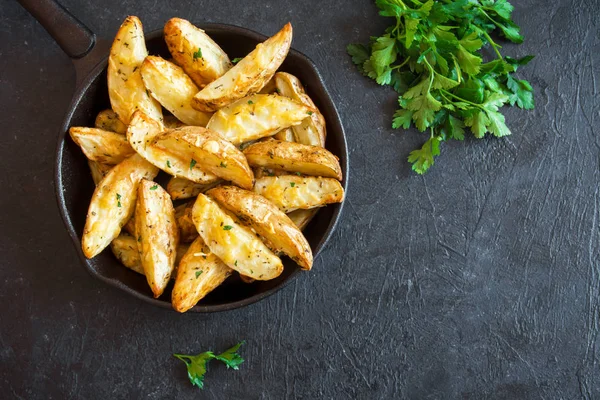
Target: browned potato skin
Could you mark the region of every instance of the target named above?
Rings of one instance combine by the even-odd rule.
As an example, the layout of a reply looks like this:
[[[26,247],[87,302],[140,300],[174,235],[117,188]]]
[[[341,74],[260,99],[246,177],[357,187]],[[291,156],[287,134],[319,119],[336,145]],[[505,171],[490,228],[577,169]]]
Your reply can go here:
[[[199,194],[204,192],[216,186],[221,183],[221,180],[213,183],[207,184],[196,183],[184,178],[172,177],[169,181],[167,185],[167,191],[173,200],[177,200],[193,198]]]
[[[160,297],[169,281],[175,265],[177,249],[179,238],[179,231],[176,224],[173,205],[169,195],[155,182],[143,179],[138,188],[138,197],[135,209],[135,222],[137,243],[141,261],[146,278],[155,298]]]
[[[306,93],[304,88],[298,78],[291,74],[283,72],[279,72],[274,75],[274,80],[276,85],[277,91],[280,95],[288,97],[305,105],[314,109],[315,111],[299,125],[292,127],[296,142],[307,145],[312,145],[325,147],[326,133],[327,135],[325,119],[312,100]]]
[[[194,201],[191,201],[180,205],[175,208],[175,216],[180,235],[180,241],[184,243],[191,243],[198,237],[198,233],[192,219],[192,210],[194,205]]]
[[[228,71],[232,66],[228,56],[204,31],[196,27],[186,20],[178,18],[171,18],[165,25],[163,30],[165,41],[174,60],[177,65],[181,66],[191,79],[201,88],[218,78]],[[204,56],[200,58],[194,58],[194,53],[198,51],[199,46]],[[200,36],[202,43],[198,42],[196,35]]]
[[[252,278],[242,274],[239,274],[240,280],[245,283],[248,284],[250,284],[256,281],[256,280]]]
[[[91,174],[95,185],[97,185],[112,168],[112,165],[104,164],[94,161],[88,159],[88,164],[90,168]]]
[[[272,139],[289,142],[294,142],[295,140],[293,131],[291,127],[285,129],[280,131],[271,137],[265,138],[266,139]]]
[[[243,153],[252,167],[260,167],[272,169],[279,169],[291,172],[296,172],[307,175],[328,177],[342,180],[342,173],[340,165],[336,157],[329,151],[321,147],[305,145],[298,143],[274,140],[269,141],[258,142],[251,145],[244,149]]]
[[[79,145],[86,157],[90,160],[105,164],[116,165],[135,153],[124,135],[96,128],[78,127],[70,127],[69,133],[74,142]]]
[[[121,134],[126,134],[127,126],[120,121],[117,114],[111,109],[107,109],[100,112],[97,116],[95,120],[95,127],[103,130],[115,132]]]
[[[303,209],[299,209],[291,212],[287,214],[294,224],[302,231],[307,227],[310,222],[318,212],[321,209],[316,208],[314,209],[309,209],[307,210]]]
[[[175,310],[181,313],[185,312],[192,308],[203,298],[228,278],[232,273],[232,269],[223,263],[219,258],[212,254],[201,238],[197,237],[181,260],[178,267],[175,283],[172,293],[172,305]]]
[[[164,132],[154,139],[152,145],[164,150],[182,154],[190,152],[195,162],[193,166],[244,188],[251,189],[254,183],[254,176],[242,152],[236,147],[217,133],[205,128],[188,126]]]
[[[258,44],[256,48],[223,76],[210,83],[195,96],[192,105],[200,111],[211,112],[223,107],[251,94],[257,93],[267,84],[286,57],[290,48],[292,39],[292,27],[289,22],[276,34],[262,43]],[[268,46],[277,46],[277,51],[267,64],[261,68],[257,68],[258,54]]]
[[[241,222],[251,227],[263,240],[266,245],[275,253],[282,252],[287,255],[305,270],[310,270],[313,262],[312,252],[310,246],[301,232],[291,220],[273,204],[263,197],[252,192],[233,186],[221,186],[210,190],[206,193],[227,210],[238,217]]]

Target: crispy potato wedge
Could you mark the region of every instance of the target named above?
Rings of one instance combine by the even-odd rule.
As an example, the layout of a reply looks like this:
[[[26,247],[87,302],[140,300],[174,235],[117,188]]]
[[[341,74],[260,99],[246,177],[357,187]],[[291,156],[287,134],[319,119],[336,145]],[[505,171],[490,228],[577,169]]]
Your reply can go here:
[[[273,135],[283,129],[302,122],[313,109],[305,106],[286,97],[276,95],[256,94],[237,101],[232,104],[221,109],[214,114],[208,123],[207,128],[215,131],[234,144],[239,144]]]
[[[259,167],[255,167],[257,168],[253,168],[253,172],[256,179],[267,176],[274,176],[289,175],[289,172],[281,170],[275,169],[271,169]]]
[[[152,145],[153,140],[158,137],[162,129],[161,124],[150,118],[141,111],[136,111],[133,116],[127,131],[127,139],[135,151],[152,164],[166,172],[174,176],[181,176],[198,183],[202,183],[206,184],[215,182],[218,180],[217,176],[206,172],[198,167],[194,167],[195,163],[191,161],[194,156],[169,149],[158,147]]]
[[[191,245],[179,264],[176,278],[172,293],[172,305],[175,310],[182,313],[190,309],[209,293],[217,287],[229,277],[232,273],[232,269],[222,262],[215,254],[211,253],[209,249],[201,238],[197,237]]]
[[[192,210],[194,205],[194,201],[191,201],[180,205],[175,208],[175,216],[177,224],[179,231],[180,242],[187,243],[191,243],[198,237],[198,233],[193,221],[192,216]]]
[[[140,274],[145,276],[145,273],[141,263],[140,254],[138,248],[137,239],[133,236],[126,233],[122,233],[111,242],[111,249],[118,260],[126,267]],[[177,266],[189,248],[189,245],[180,243],[177,248],[174,273],[171,275],[171,279],[174,279],[175,270],[177,270]]]
[[[112,165],[100,163],[96,161],[88,160],[88,163],[94,183],[96,186],[113,167]]]
[[[186,161],[185,170],[177,173],[181,176],[199,183],[210,183],[192,179],[193,175],[191,172],[198,169],[206,172],[225,180],[230,181],[241,187],[251,189],[254,183],[254,176],[242,152],[235,146],[216,133],[206,128],[189,126],[167,131],[156,137],[152,143],[152,147],[159,149],[180,159]]]
[[[163,119],[164,119],[164,127],[168,129],[172,129],[181,127],[187,125],[180,121],[174,116],[172,115],[165,115]]]
[[[145,86],[156,100],[179,120],[185,124],[196,126],[206,126],[212,114],[202,112],[192,108],[191,103],[192,98],[199,90],[190,77],[184,72],[182,68],[159,57],[153,56],[148,56],[141,65],[141,75]]]
[[[209,84],[194,97],[193,106],[200,111],[211,112],[228,105],[248,95],[256,93],[267,84],[286,57],[292,41],[292,27],[289,22],[276,34],[262,43],[258,44],[256,48],[222,76]]]
[[[174,177],[169,180],[167,187],[167,191],[173,200],[176,200],[192,198],[196,196],[200,193],[203,193],[207,190],[212,188],[221,183],[221,181],[217,181],[209,184],[201,184],[193,182],[184,178],[178,178]]]
[[[219,186],[208,191],[207,195],[218,202],[221,206],[236,216],[245,224],[251,227],[263,240],[266,245],[275,253],[284,253],[297,263],[302,269],[310,270],[313,262],[313,256],[310,246],[301,232],[291,220],[271,202],[264,197],[250,191],[233,186]]]
[[[295,142],[295,139],[293,131],[291,127],[282,130],[278,132],[274,135],[271,138],[282,141],[291,142]]]
[[[306,93],[299,79],[293,75],[283,72],[277,72],[274,77],[277,91],[280,95],[288,97],[313,109],[309,117],[303,120],[301,124],[292,127],[295,137],[295,141],[302,144],[325,147],[326,133],[326,128],[325,119],[312,100]]]
[[[270,200],[281,210],[287,213],[299,209],[309,209],[322,206],[327,204],[343,202],[344,196],[344,190],[340,183],[335,179],[331,178],[309,177],[302,177],[294,175],[284,175],[286,176],[264,177],[256,180],[254,191]]]
[[[177,65],[182,67],[189,77],[201,88],[218,78],[227,72],[232,66],[228,56],[204,31],[198,28],[186,20],[177,18],[172,18],[164,25],[164,37],[170,52]]]
[[[277,89],[274,78],[271,78],[265,85],[258,93],[261,94],[273,94],[277,92]]]
[[[119,163],[135,153],[124,135],[113,132],[102,130],[97,128],[75,127],[70,127],[69,133],[74,142],[79,145],[83,152],[89,160],[96,161],[100,163],[114,165]]]
[[[127,126],[120,121],[117,114],[111,109],[107,109],[100,112],[97,116],[95,120],[95,127],[104,130],[124,134],[126,133]]]
[[[111,249],[116,258],[126,267],[140,274],[144,275],[144,270],[142,266],[136,238],[126,233],[122,233],[111,242]]]
[[[123,227],[122,230],[123,230],[133,236],[137,235],[136,234],[135,221],[135,211],[133,215],[130,219],[129,219]]]
[[[113,42],[108,61],[108,72],[107,76],[109,95],[112,108],[124,124],[128,125],[135,110],[141,110],[150,117],[158,121],[162,121],[162,110],[160,104],[149,95],[142,80],[140,69],[142,63],[148,54],[146,47],[142,23],[136,16],[128,16],[121,26]]]
[[[88,258],[94,257],[109,245],[112,240],[118,236],[123,225],[130,219],[133,214],[137,197],[139,183],[143,179],[153,179],[158,173],[158,169],[144,160],[141,156],[135,154],[116,166],[100,181],[95,190],[90,203],[82,239],[82,248],[84,255]]]
[[[318,207],[313,209],[299,209],[291,212],[287,214],[294,224],[302,231],[303,231],[312,219],[319,211]]]
[[[179,240],[179,231],[176,224],[173,205],[168,193],[156,183],[150,180],[142,180],[139,186],[137,202],[135,208],[135,220],[137,243],[141,261],[146,278],[155,298],[157,298],[162,294],[168,283],[175,266],[177,247]]]
[[[250,166],[255,167],[261,167],[273,169],[279,169],[295,173],[296,172],[306,175],[327,177],[342,180],[342,171],[339,163],[337,157],[327,150],[321,147],[300,144],[298,143],[274,140],[258,142],[246,147],[243,152],[247,159]]]
[[[200,235],[211,251],[227,265],[242,274],[257,280],[267,280],[275,278],[280,275],[283,270],[283,265],[280,259],[248,228],[242,225],[225,211],[219,207],[217,203],[204,194],[199,194],[194,205],[192,213],[193,221]]]

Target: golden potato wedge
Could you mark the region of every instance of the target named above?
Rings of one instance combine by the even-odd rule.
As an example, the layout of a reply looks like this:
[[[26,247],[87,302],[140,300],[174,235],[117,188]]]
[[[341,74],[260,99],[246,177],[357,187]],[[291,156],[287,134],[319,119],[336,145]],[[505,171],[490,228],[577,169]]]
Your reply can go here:
[[[255,280],[255,279],[249,277],[241,274],[239,274],[240,280],[245,283],[250,284],[256,281]]]
[[[177,224],[179,231],[180,242],[187,243],[191,243],[198,237],[198,233],[193,221],[192,216],[192,212],[194,201],[191,201],[180,205],[175,208],[175,216]]]
[[[136,238],[126,233],[122,233],[111,242],[111,249],[116,258],[126,267],[140,274],[144,275],[144,271],[142,266]]]
[[[340,165],[336,156],[324,148],[316,146],[305,145],[298,143],[274,140],[258,142],[246,147],[243,152],[247,159],[250,166],[284,170],[294,173],[300,173],[306,175],[327,177],[342,180],[342,171]]]
[[[232,213],[243,223],[251,227],[263,240],[266,245],[275,253],[284,253],[297,263],[302,269],[310,270],[313,262],[313,256],[310,246],[301,232],[291,220],[271,202],[264,197],[250,191],[233,186],[221,186],[209,190],[206,194],[216,201],[221,206]]]
[[[248,95],[257,93],[268,83],[287,55],[292,41],[292,27],[289,22],[276,34],[262,43],[258,44],[256,48],[222,76],[206,86],[194,97],[193,106],[200,111],[211,112],[228,105]]]
[[[69,133],[74,142],[79,145],[83,152],[89,160],[96,161],[100,163],[114,165],[119,163],[135,153],[124,135],[113,132],[102,130],[97,128],[77,127],[70,127]]]
[[[239,149],[216,133],[206,128],[189,126],[167,131],[156,137],[152,143],[152,147],[160,150],[181,160],[186,160],[187,164],[184,171],[177,171],[178,175],[199,183],[209,183],[193,179],[192,172],[199,169],[225,180],[230,181],[241,187],[251,189],[254,183],[254,176],[243,154]]]
[[[283,270],[283,265],[280,259],[248,228],[242,225],[225,211],[219,207],[217,203],[204,194],[199,194],[192,211],[192,217],[199,234],[212,252],[223,261],[226,265],[242,274],[254,279],[261,280],[273,279],[280,275]]]
[[[108,71],[107,76],[109,95],[111,106],[123,124],[128,125],[135,110],[141,110],[150,117],[158,121],[162,121],[162,110],[160,105],[147,91],[142,80],[140,69],[142,63],[148,54],[146,47],[142,24],[136,16],[128,16],[121,26],[113,42],[108,61]]]
[[[88,163],[94,183],[96,186],[113,167],[112,165],[100,163],[96,161],[88,160]]]
[[[319,211],[318,207],[313,209],[299,209],[291,212],[287,214],[294,224],[302,231],[304,230],[309,223],[318,212]]]
[[[133,116],[127,131],[127,139],[135,151],[152,164],[166,172],[174,176],[182,176],[195,182],[207,184],[218,181],[217,176],[206,172],[198,167],[194,167],[195,163],[192,156],[168,149],[157,147],[152,145],[153,140],[158,136],[162,129],[161,124],[157,122],[140,111],[136,111]]]
[[[137,239],[133,236],[126,233],[122,233],[111,242],[111,249],[118,260],[126,267],[140,274],[145,276],[145,273],[141,263],[140,254],[138,248]],[[189,248],[189,245],[180,243],[177,248],[174,273],[170,276],[174,280],[177,266]]]
[[[177,65],[182,67],[192,80],[201,88],[218,78],[227,72],[232,66],[228,56],[204,31],[196,27],[187,20],[176,18],[172,18],[164,25],[164,37],[170,52]]]
[[[126,223],[123,227],[122,230],[123,230],[133,236],[137,235],[136,234],[135,221],[135,211],[134,214],[132,216]]]
[[[155,298],[160,297],[167,285],[174,269],[179,238],[179,231],[176,224],[172,201],[166,191],[156,183],[150,180],[142,180],[139,186],[137,202],[135,208],[135,218],[137,243],[141,261],[146,278]]]
[[[158,173],[158,169],[144,160],[141,156],[135,154],[116,166],[100,181],[95,190],[90,203],[82,239],[82,247],[84,255],[88,258],[94,257],[109,245],[112,240],[118,236],[123,225],[130,219],[133,214],[137,197],[139,183],[143,179],[153,179]]]
[[[184,178],[173,177],[169,181],[167,185],[167,191],[173,200],[176,200],[192,198],[196,196],[200,193],[204,193],[208,189],[212,188],[221,183],[221,180],[208,184],[201,184],[193,182]]]
[[[207,128],[213,130],[235,145],[273,135],[283,129],[302,122],[313,109],[305,106],[286,97],[276,95],[256,94],[239,100],[234,103],[219,110],[210,119]]]
[[[257,167],[252,169],[256,180],[257,179],[266,176],[274,176],[289,175],[289,172],[281,170],[275,169],[271,169],[259,167]]]
[[[165,115],[163,119],[164,119],[164,127],[168,129],[172,129],[181,127],[187,125],[180,121],[174,116],[172,115]]]
[[[169,111],[179,120],[185,124],[196,126],[206,126],[212,114],[203,112],[192,108],[191,103],[192,98],[199,90],[190,77],[184,72],[182,68],[159,57],[153,56],[148,56],[141,65],[141,74],[145,87],[149,90],[151,95],[165,108]]]
[[[182,313],[190,309],[209,293],[226,280],[232,273],[232,269],[222,262],[215,254],[211,253],[209,248],[205,244],[202,238],[198,237],[191,245],[179,264],[176,278],[172,293],[172,305],[175,310]]]
[[[274,77],[277,91],[280,95],[288,97],[313,109],[309,117],[303,120],[301,124],[292,127],[295,137],[295,141],[302,144],[325,147],[326,133],[326,128],[325,119],[312,100],[306,93],[299,79],[293,75],[283,72],[277,72]]]
[[[294,175],[283,175],[285,176],[265,177],[256,180],[254,191],[259,194],[265,197],[272,202],[281,210],[287,213],[299,209],[309,209],[322,206],[327,204],[343,202],[344,197],[344,190],[340,183],[335,179],[331,178],[309,177],[302,177]]]
[[[111,109],[107,109],[100,112],[97,116],[95,120],[95,127],[104,130],[124,134],[126,133],[127,126],[120,121],[117,114]]]
[[[282,130],[278,132],[270,138],[272,138],[276,140],[279,140],[289,142],[295,142],[295,139],[293,131],[291,127]]]

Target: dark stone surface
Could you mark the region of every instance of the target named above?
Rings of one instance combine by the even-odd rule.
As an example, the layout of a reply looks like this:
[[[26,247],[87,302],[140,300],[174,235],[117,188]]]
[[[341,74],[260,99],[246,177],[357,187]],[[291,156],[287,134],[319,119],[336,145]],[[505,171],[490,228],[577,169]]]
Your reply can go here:
[[[4,1],[0,6],[1,179],[0,358],[1,398],[49,399],[168,398],[255,399],[314,398],[515,399],[596,399],[600,397],[600,262],[600,193],[598,189],[600,153],[598,83],[600,73],[599,6],[597,1],[515,1],[517,22],[523,27],[526,43],[518,48],[506,44],[506,53],[519,56],[532,53],[538,57],[521,73],[535,85],[537,108],[532,112],[509,110],[506,118],[514,133],[510,138],[446,144],[435,168],[423,178],[411,173],[405,160],[408,152],[425,139],[416,133],[390,130],[395,94],[359,76],[344,51],[346,43],[366,40],[385,26],[371,1],[242,2],[222,0],[144,2],[140,0],[91,2],[61,1],[99,36],[111,37],[127,13],[139,15],[147,30],[157,29],[172,15],[197,21],[233,23],[271,35],[288,19],[295,25],[294,47],[310,56],[320,68],[344,122],[350,147],[352,176],[343,222],[313,269],[271,298],[241,310],[213,315],[179,315],[146,304],[92,279],[80,265],[58,214],[52,183],[56,132],[74,89],[74,71],[69,60],[38,25],[16,2]],[[223,349],[243,338],[249,343],[242,349],[247,362],[236,372],[215,364],[208,373],[204,393],[189,385],[182,365],[170,353]]]

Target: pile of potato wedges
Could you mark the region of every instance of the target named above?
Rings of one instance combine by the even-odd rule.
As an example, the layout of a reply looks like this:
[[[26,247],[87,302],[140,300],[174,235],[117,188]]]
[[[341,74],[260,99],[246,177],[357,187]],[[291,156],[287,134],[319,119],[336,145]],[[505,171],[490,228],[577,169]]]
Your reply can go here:
[[[179,312],[186,312],[235,272],[246,282],[275,279],[284,271],[281,257],[288,256],[304,270],[310,270],[313,263],[312,251],[302,232],[321,206],[343,201],[342,172],[337,157],[325,148],[326,121],[296,77],[278,70],[288,53],[292,39],[292,26],[288,24],[236,63],[202,30],[183,19],[173,18],[164,25],[164,37],[172,58],[166,59],[148,54],[141,21],[131,15],[122,24],[114,40],[109,57],[107,79],[111,108],[98,113],[94,127],[70,127],[70,136],[86,155],[96,188],[92,197],[81,242],[84,255],[91,259],[110,246],[117,259],[126,267],[145,276],[153,295],[159,298],[173,279],[172,306]],[[171,176],[164,188],[156,179],[161,171]]]

